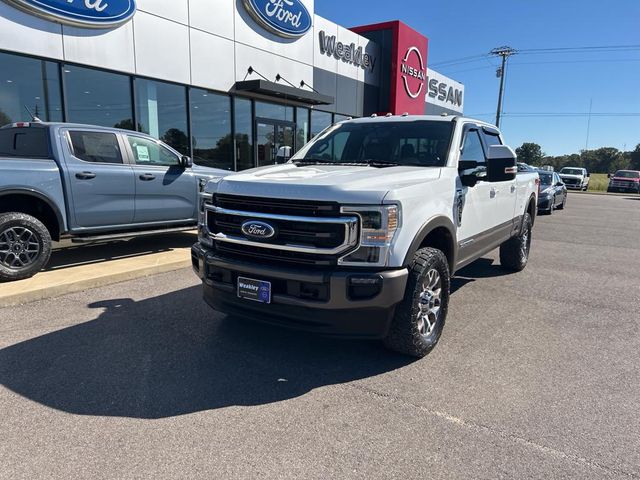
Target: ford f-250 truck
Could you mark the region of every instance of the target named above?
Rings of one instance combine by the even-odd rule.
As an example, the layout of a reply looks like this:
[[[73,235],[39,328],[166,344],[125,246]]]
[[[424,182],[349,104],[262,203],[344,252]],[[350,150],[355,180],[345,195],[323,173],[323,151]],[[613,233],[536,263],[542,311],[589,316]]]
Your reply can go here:
[[[388,348],[413,356],[425,356],[441,337],[449,302],[450,278],[456,271],[499,246],[502,267],[515,271],[523,270],[528,261],[537,201],[538,173],[517,173],[516,155],[493,126],[469,118],[407,115],[357,119],[340,122],[323,131],[284,165],[259,168],[210,181],[205,188],[198,243],[192,247],[193,268],[203,282],[205,301],[220,312],[249,316],[262,321],[316,331],[329,335],[383,339]]]
[[[191,229],[196,226],[199,184],[213,177],[226,174],[222,170],[193,166],[190,158],[182,156],[173,149],[145,134],[110,128],[59,123],[23,122],[0,128],[0,282],[29,278],[47,264],[51,253],[51,241],[67,237],[76,242],[94,242]]]

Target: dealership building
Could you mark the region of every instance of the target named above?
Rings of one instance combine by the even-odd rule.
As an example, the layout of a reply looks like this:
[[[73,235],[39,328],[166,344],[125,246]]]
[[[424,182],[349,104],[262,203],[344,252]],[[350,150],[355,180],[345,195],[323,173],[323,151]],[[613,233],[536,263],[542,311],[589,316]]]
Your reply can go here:
[[[428,68],[428,38],[399,21],[345,28],[314,14],[314,0],[0,0],[0,125],[31,119],[29,111],[45,121],[61,121],[134,129],[151,134],[194,158],[195,163],[231,170],[239,170],[273,163],[281,145],[299,149],[305,142],[332,123],[350,117],[387,114],[462,114],[464,103],[464,86]]]

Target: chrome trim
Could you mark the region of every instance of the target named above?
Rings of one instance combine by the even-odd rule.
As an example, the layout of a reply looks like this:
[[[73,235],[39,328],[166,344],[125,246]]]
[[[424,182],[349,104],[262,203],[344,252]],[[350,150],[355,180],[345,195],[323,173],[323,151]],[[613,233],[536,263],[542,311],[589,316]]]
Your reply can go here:
[[[344,243],[334,248],[319,248],[293,244],[276,244],[252,241],[244,237],[231,236],[221,233],[212,233],[208,227],[208,222],[206,218],[204,227],[207,233],[216,241],[262,248],[323,255],[333,255],[342,254],[357,246],[359,241],[358,217],[351,216],[347,217],[315,217],[295,216],[242,211],[225,209],[211,205],[205,205],[205,211],[229,215],[240,216],[254,219],[258,221],[262,219],[267,219],[287,221],[302,223],[331,224],[344,224],[345,232]]]

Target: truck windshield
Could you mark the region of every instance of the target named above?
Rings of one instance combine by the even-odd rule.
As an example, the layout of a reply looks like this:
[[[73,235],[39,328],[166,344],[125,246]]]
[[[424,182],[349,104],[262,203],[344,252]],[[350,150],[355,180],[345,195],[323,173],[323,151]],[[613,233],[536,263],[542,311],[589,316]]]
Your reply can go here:
[[[640,176],[640,172],[636,171],[617,171],[614,176],[616,177],[623,178],[639,178]]]
[[[445,166],[453,129],[453,122],[445,121],[421,120],[419,121],[396,121],[349,122],[332,125],[299,151],[291,160],[297,164],[362,164],[382,167],[400,165],[425,166]]]
[[[583,173],[584,172],[580,169],[574,168],[563,168],[560,173],[562,174],[573,175],[582,175]]]

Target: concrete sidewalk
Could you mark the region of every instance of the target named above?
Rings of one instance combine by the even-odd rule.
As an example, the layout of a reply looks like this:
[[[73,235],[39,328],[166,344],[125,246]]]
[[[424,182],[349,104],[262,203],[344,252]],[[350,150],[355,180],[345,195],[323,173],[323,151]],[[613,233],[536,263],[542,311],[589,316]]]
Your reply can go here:
[[[190,254],[190,246],[198,240],[194,232],[186,232],[103,244],[80,246],[64,243],[55,245],[51,260],[46,270],[27,280],[0,284],[0,307],[17,305],[79,291],[188,267],[191,265]]]

